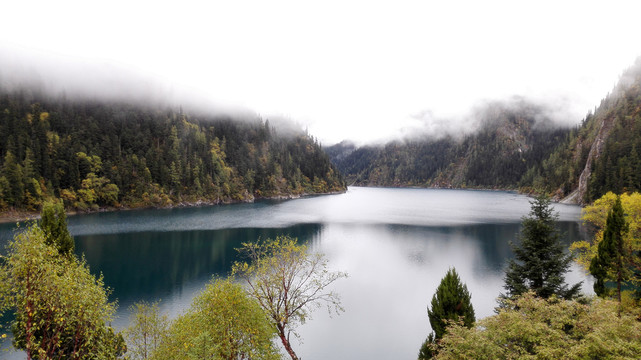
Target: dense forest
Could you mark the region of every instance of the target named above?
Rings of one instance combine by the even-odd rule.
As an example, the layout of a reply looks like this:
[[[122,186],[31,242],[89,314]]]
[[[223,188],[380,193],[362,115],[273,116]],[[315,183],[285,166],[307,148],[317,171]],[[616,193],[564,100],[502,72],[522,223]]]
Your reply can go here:
[[[516,98],[509,101],[489,103],[482,109],[477,112],[478,131],[467,135],[458,137],[450,135],[436,139],[430,138],[415,140],[395,141],[382,146],[368,146],[356,148],[347,143],[342,143],[326,149],[337,166],[347,177],[348,182],[361,185],[390,186],[476,187],[491,188],[516,188],[527,169],[540,163],[549,155],[556,145],[568,136],[570,130],[556,126],[546,116],[546,108],[528,102],[523,99]]]
[[[641,146],[641,57],[634,65],[625,71],[612,92],[605,97],[594,111],[590,111],[577,128],[572,130],[570,134],[545,161],[530,169],[524,178],[523,183],[548,192],[557,192],[557,196],[564,197],[576,190],[580,202],[589,203],[610,191],[617,193],[641,190],[641,165],[638,152]]]
[[[344,182],[317,142],[301,130],[281,129],[260,118],[239,120],[229,116],[217,116],[185,113],[181,108],[162,108],[129,103],[65,99],[64,95],[53,97],[34,90],[0,91],[0,210],[12,209],[36,211],[46,197],[61,197],[68,209],[88,210],[106,206],[121,207],[167,206],[183,202],[221,203],[252,200],[256,198],[289,196],[345,190]]]
[[[575,202],[588,203],[610,191],[619,193],[641,189],[641,163],[639,152],[641,148],[641,57],[625,71],[612,92],[574,128],[557,127],[547,116],[546,108],[520,99],[504,102],[489,103],[475,115],[478,128],[476,132],[460,137],[449,136],[416,140],[393,141],[382,146],[369,146],[357,147],[347,141],[325,149],[350,184],[370,186],[408,186],[517,189],[527,192],[547,193],[561,199],[571,196]]]

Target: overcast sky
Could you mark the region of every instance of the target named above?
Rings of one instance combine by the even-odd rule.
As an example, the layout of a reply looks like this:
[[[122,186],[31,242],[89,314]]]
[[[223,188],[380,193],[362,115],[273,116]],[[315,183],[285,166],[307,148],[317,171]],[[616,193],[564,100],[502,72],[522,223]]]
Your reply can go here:
[[[4,2],[0,24],[0,63],[11,72],[37,73],[40,79],[53,79],[63,88],[84,86],[96,91],[118,92],[141,91],[195,94],[217,106],[248,108],[264,117],[285,116],[309,127],[309,132],[327,145],[345,139],[367,142],[409,131],[419,126],[431,126],[430,119],[458,124],[479,101],[506,98],[517,94],[559,106],[566,122],[576,123],[611,90],[621,73],[641,54],[639,20],[641,1],[384,1],[198,1],[182,0],[173,2],[124,0],[99,1],[18,1]],[[133,82],[121,87],[121,79]]]

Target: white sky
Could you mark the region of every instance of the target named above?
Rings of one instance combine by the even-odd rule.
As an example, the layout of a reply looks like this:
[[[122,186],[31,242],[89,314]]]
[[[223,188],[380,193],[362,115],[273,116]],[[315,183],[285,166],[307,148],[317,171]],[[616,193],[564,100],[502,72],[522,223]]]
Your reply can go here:
[[[479,101],[520,95],[564,105],[568,122],[576,123],[610,91],[622,72],[641,54],[639,22],[641,11],[640,1],[397,1],[197,1],[183,0],[170,2],[123,0],[99,1],[20,1],[3,1],[0,25],[0,57],[46,78],[65,64],[75,76],[59,76],[57,81],[79,82],[95,88],[113,88],[112,73],[139,74],[144,86],[187,90],[219,105],[249,108],[264,117],[284,116],[309,126],[309,132],[327,145],[347,138],[362,142],[383,138],[427,124],[416,115],[429,112],[436,118],[456,123]],[[55,64],[46,68],[37,66],[42,63]],[[97,68],[107,74],[93,75]]]

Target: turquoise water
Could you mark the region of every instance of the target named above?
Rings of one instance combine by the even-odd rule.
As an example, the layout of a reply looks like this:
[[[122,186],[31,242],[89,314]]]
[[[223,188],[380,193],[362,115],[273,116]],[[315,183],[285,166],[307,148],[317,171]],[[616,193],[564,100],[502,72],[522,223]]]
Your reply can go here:
[[[104,274],[106,284],[113,289],[112,297],[121,304],[114,324],[121,328],[127,326],[130,304],[142,300],[153,301],[161,299],[161,308],[173,317],[188,307],[192,299],[212,276],[226,276],[237,255],[235,249],[243,242],[287,234],[307,243],[312,251],[322,251],[328,256],[331,268],[347,272],[349,277],[336,283],[333,289],[341,294],[345,313],[332,318],[321,309],[315,312],[312,319],[299,329],[302,342],[294,341],[296,351],[303,359],[414,359],[422,342],[430,331],[426,307],[442,277],[453,265],[470,290],[477,317],[492,315],[502,284],[503,270],[512,253],[508,243],[516,240],[521,218],[529,212],[529,198],[510,192],[414,189],[362,188],[354,187],[344,194],[312,197],[293,200],[179,209],[127,211],[69,216],[69,228],[75,238],[77,254],[84,254],[93,272]],[[560,217],[559,227],[567,243],[586,237],[580,225],[580,207],[556,204]],[[11,237],[11,224],[1,224],[0,244]],[[586,275],[575,267],[567,279],[573,282],[586,280]],[[585,283],[583,288],[591,290],[591,283]]]

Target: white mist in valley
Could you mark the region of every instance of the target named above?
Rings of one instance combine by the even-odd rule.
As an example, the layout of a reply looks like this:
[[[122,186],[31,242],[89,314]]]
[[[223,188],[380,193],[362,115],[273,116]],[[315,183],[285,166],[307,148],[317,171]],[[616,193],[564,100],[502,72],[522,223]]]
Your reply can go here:
[[[641,7],[636,1],[618,1],[606,4],[581,1],[554,2],[550,1],[511,2],[502,0],[443,3],[408,1],[389,3],[327,1],[315,5],[283,0],[267,3],[259,1],[188,3],[131,2],[118,0],[103,4],[68,0],[56,2],[41,1],[13,2],[5,7],[6,16],[0,24],[0,78],[43,84],[54,91],[66,91],[68,95],[179,103],[187,108],[203,107],[209,110],[251,112],[265,118],[280,117],[294,120],[327,146],[348,138],[362,144],[416,133],[464,132],[475,107],[488,101],[502,101],[516,95],[547,106],[565,123],[575,124],[611,90],[620,73],[638,57],[636,17]]]

